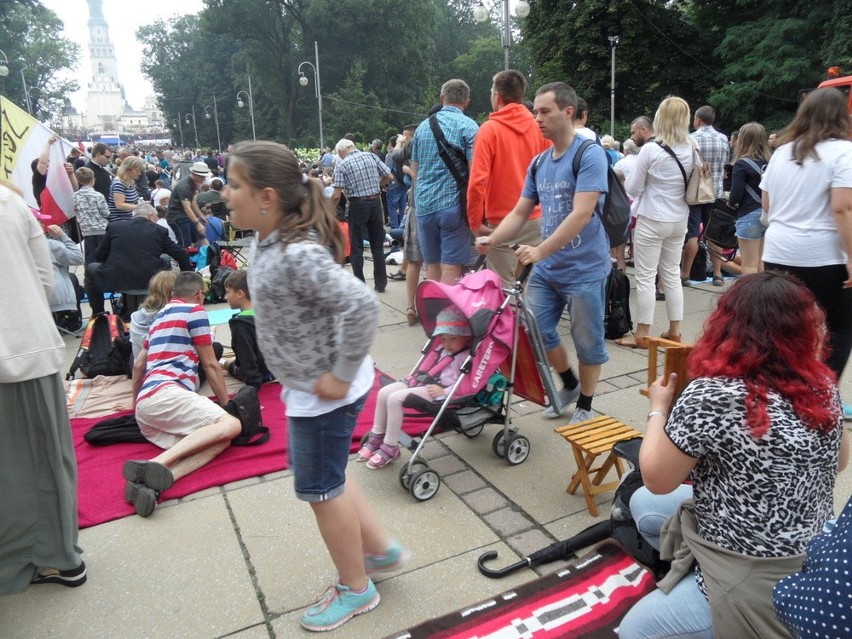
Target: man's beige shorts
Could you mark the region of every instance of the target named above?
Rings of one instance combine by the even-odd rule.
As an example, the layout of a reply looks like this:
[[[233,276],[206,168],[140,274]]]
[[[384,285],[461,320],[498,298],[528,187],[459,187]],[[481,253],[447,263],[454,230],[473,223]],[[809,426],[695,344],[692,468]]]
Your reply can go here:
[[[161,448],[168,449],[174,446],[186,436],[202,427],[212,424],[220,419],[227,411],[208,398],[186,389],[176,384],[168,384],[161,387],[150,396],[137,403],[135,412],[136,419],[142,433],[149,441]]]

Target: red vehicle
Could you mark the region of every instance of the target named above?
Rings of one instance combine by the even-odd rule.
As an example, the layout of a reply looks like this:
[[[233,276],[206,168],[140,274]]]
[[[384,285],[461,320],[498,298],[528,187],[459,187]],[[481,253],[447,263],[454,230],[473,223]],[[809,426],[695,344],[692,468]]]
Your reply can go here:
[[[833,87],[841,91],[846,97],[850,114],[852,114],[852,76],[841,76],[841,71],[840,67],[829,67],[828,74],[829,79],[824,81],[819,84],[818,88]]]

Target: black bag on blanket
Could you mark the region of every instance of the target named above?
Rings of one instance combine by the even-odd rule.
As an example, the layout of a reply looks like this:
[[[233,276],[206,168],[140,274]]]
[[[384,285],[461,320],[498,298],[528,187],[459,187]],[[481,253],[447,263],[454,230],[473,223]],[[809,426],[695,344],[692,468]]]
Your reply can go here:
[[[119,417],[109,418],[96,423],[84,436],[85,441],[96,446],[103,446],[121,443],[147,443],[147,439],[142,435],[133,413]]]
[[[242,427],[241,433],[232,440],[231,444],[235,446],[253,446],[263,444],[271,438],[269,428],[262,425],[261,409],[256,388],[245,384],[224,407],[227,412],[239,419]]]
[[[241,434],[231,441],[232,446],[253,446],[263,444],[271,438],[269,428],[262,426],[259,401],[256,389],[250,386],[243,386],[225,407],[226,411],[240,420],[242,427]],[[103,420],[95,424],[83,437],[91,445],[103,446],[121,443],[147,443],[148,441],[141,432],[133,413]]]

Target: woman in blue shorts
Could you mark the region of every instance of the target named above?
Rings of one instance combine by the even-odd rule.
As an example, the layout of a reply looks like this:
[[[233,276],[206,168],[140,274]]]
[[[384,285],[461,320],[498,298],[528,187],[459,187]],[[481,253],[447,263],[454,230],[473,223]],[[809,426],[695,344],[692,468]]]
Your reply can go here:
[[[763,245],[763,238],[766,228],[760,221],[762,212],[760,182],[771,153],[765,128],[757,122],[750,122],[740,129],[733,168],[729,204],[737,209],[736,232],[742,261],[741,266],[743,275],[755,273],[762,269],[761,260]]]

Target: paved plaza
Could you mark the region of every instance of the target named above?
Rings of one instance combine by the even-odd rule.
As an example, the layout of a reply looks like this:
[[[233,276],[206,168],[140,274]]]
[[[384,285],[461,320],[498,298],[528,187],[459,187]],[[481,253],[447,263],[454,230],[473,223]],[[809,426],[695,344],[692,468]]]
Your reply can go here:
[[[309,636],[298,624],[301,613],[336,575],[308,506],[295,498],[289,470],[208,490],[160,505],[149,519],[133,516],[81,530],[80,540],[88,570],[88,582],[77,590],[52,585],[32,587],[25,593],[0,598],[0,639],[116,637],[277,639]],[[552,431],[568,420],[543,420],[539,406],[522,401],[514,405],[514,424],[531,440],[531,454],[524,464],[513,467],[492,453],[491,440],[499,426],[487,426],[481,436],[471,439],[456,433],[441,434],[425,449],[431,465],[444,480],[433,500],[419,504],[398,485],[401,459],[383,470],[368,470],[363,463],[350,465],[391,536],[399,538],[415,555],[402,572],[376,581],[382,600],[378,609],[356,618],[331,635],[340,639],[373,639],[470,604],[536,577],[530,569],[501,580],[489,580],[478,573],[475,560],[488,549],[500,552],[496,565],[503,566],[557,539],[567,538],[601,518],[590,517],[581,494],[566,495],[565,488],[576,467],[568,444]],[[605,365],[594,403],[594,411],[611,415],[643,431],[648,402],[638,391],[646,381],[646,353],[609,344],[610,362]],[[421,327],[406,325],[405,282],[391,282],[381,298],[381,325],[372,353],[378,367],[394,377],[408,374],[426,338]],[[722,291],[708,283],[685,289],[684,341],[693,341]],[[852,474],[847,470],[839,477],[834,500],[839,510],[852,491]],[[79,339],[66,337],[66,370],[79,346]],[[664,303],[657,303],[655,335],[666,328]],[[846,401],[852,400],[852,376],[848,372],[841,386]],[[611,492],[598,497],[602,517],[607,516]],[[542,566],[540,574],[557,568],[557,564]]]

